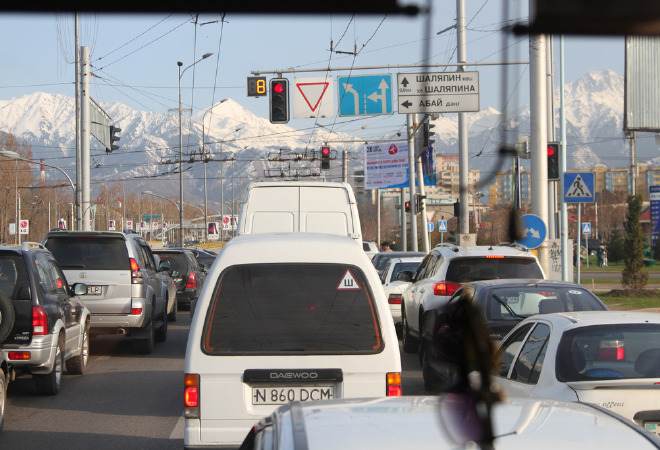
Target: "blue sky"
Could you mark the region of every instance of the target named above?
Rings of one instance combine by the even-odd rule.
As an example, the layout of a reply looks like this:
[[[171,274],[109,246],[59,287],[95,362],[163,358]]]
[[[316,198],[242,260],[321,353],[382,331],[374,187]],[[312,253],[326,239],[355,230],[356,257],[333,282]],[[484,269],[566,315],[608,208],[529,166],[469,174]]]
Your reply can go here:
[[[120,101],[142,110],[163,111],[176,106],[177,59],[187,64],[193,61],[194,27],[187,16],[170,16],[164,15],[100,16],[86,15],[82,17],[82,44],[90,46],[97,73],[114,84],[137,86],[135,90],[122,86],[105,86],[101,80],[92,86],[92,96],[101,101]],[[375,31],[382,17],[357,17],[347,29],[348,16],[320,17],[253,17],[228,15],[224,26],[216,86],[215,101],[230,96],[261,116],[267,117],[267,102],[266,98],[252,99],[245,97],[245,79],[251,70],[296,66],[327,67],[330,36],[336,41],[346,28],[339,50],[352,50],[354,43],[360,48]],[[0,99],[7,99],[37,91],[55,92],[72,95],[73,65],[73,21],[71,15],[0,15],[0,57],[3,62],[0,74]],[[419,62],[422,57],[422,18],[388,17],[356,59],[355,65],[400,64]],[[592,70],[609,68],[621,73],[623,69],[623,42],[621,38],[567,38],[567,80],[573,80]],[[500,60],[500,39],[494,29],[501,20],[498,2],[486,2],[468,2],[467,17],[471,20],[468,35],[468,61]],[[433,19],[432,63],[456,62],[452,52],[456,40],[454,30],[435,37],[435,32],[454,23],[454,0],[437,1]],[[195,71],[194,107],[204,109],[211,104],[216,67],[215,56],[197,65]],[[481,108],[499,105],[498,83],[500,68],[481,68]],[[197,28],[197,55],[207,52],[218,53],[219,24],[211,23]],[[184,77],[184,102],[190,103],[193,70],[189,70]],[[527,58],[526,38],[511,49],[511,57]],[[350,66],[353,56],[333,55],[332,65]],[[151,30],[113,53],[108,53],[153,26]],[[218,15],[204,15],[199,18],[200,23],[218,20]],[[309,126],[308,120],[293,121],[292,126]],[[529,89],[526,73],[520,86],[523,91]],[[387,122],[403,122],[403,117],[394,115]]]

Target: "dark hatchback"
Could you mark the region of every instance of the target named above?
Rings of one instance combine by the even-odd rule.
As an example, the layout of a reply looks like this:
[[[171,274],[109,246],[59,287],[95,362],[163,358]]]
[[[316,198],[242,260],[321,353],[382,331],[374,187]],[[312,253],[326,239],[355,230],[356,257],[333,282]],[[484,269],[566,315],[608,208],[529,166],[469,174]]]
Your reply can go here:
[[[471,291],[473,301],[483,313],[491,339],[498,342],[522,320],[533,315],[575,311],[596,311],[607,310],[605,304],[591,292],[577,284],[550,280],[526,280],[505,279],[480,281],[464,284],[443,307],[427,312],[424,317],[420,358],[426,390],[433,391],[452,383],[452,356],[457,340],[457,335],[464,333],[459,324],[458,302],[465,301]]]
[[[206,276],[206,269],[203,265],[199,264],[193,253],[189,250],[185,249],[156,249],[152,252],[160,258],[160,267],[168,271],[176,284],[177,292],[177,297],[176,299],[178,308],[188,309],[192,309],[202,287]]]

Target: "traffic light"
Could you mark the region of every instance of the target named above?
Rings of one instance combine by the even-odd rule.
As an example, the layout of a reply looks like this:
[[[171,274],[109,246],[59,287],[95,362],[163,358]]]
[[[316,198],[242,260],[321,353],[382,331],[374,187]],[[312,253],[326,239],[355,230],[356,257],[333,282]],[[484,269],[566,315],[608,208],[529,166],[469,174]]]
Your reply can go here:
[[[426,197],[425,195],[417,194],[416,195],[416,212],[421,212],[423,208],[424,204],[424,200]]]
[[[288,80],[284,78],[275,78],[270,80],[270,123],[289,123],[289,89]]]
[[[427,121],[423,123],[422,130],[423,139],[422,144],[424,149],[428,148],[430,144],[431,146],[435,141],[430,138],[436,134],[430,130],[436,126]]]
[[[411,204],[410,201],[405,201],[404,204],[404,209],[406,213],[410,212],[410,208]]]
[[[547,176],[548,180],[560,180],[559,161],[559,143],[547,143]]]
[[[456,201],[453,205],[454,218],[455,217],[460,217],[460,202]]]
[[[110,148],[106,148],[106,153],[110,153],[115,150],[119,149],[119,146],[114,143],[120,140],[120,136],[117,135],[122,131],[121,128],[112,125],[108,128],[110,128]]]
[[[321,169],[324,170],[329,170],[330,168],[330,159],[331,151],[329,147],[327,146],[322,146],[321,149]]]

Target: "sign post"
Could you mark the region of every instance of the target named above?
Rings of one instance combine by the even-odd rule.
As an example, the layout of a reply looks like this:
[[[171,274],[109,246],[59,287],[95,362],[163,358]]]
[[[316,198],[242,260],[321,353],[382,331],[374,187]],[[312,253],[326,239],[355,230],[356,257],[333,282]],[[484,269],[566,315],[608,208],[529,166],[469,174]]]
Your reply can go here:
[[[590,264],[589,257],[589,240],[591,233],[591,222],[583,222],[582,225],[582,233],[584,234],[585,238],[585,244],[587,256],[586,262],[586,266],[588,269]]]
[[[590,172],[586,172],[572,173],[566,172],[563,177],[564,181],[563,190],[565,203],[577,203],[577,219],[578,221],[576,235],[577,233],[576,260],[576,283],[581,283],[581,237],[582,233],[581,214],[581,203],[594,203],[594,174]]]
[[[398,109],[398,114],[421,113],[479,112],[480,108],[479,93],[479,72],[438,72],[434,73],[397,73]]]
[[[439,219],[437,224],[438,228],[438,230],[440,233],[440,242],[443,243],[444,241],[444,234],[447,230],[447,220],[443,219]]]

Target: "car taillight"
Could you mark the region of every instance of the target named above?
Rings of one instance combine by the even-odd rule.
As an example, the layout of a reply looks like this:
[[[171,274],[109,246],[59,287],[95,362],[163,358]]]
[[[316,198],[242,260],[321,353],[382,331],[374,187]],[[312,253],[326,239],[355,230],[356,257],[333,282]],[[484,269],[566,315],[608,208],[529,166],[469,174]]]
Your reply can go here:
[[[186,282],[185,288],[188,289],[195,289],[197,288],[197,284],[196,275],[194,272],[190,272],[187,277]]]
[[[141,315],[143,310],[143,308],[141,307],[133,307],[132,306],[130,315]]]
[[[129,258],[130,267],[131,273],[131,280],[132,284],[139,284],[143,282],[142,276],[139,265],[135,259],[133,258]]]
[[[442,282],[435,283],[433,287],[434,295],[439,296],[451,296],[462,286],[458,283],[451,282],[445,281],[440,281]]]
[[[400,305],[402,302],[402,295],[400,294],[390,294],[388,298],[388,303],[394,305]]]
[[[11,360],[21,360],[23,361],[30,360],[31,356],[31,352],[27,351],[12,351],[8,352],[8,359]]]
[[[184,414],[186,418],[199,418],[200,394],[200,376],[197,374],[190,374],[188,373],[184,375]]]
[[[402,395],[401,376],[400,372],[388,372],[386,375],[386,396],[395,396],[397,397]]]
[[[32,334],[37,336],[42,335],[48,335],[49,331],[48,323],[48,319],[45,311],[42,306],[32,306]]]
[[[625,351],[624,342],[621,340],[608,340],[606,341],[601,341],[600,346],[598,353],[598,359],[602,361],[621,361],[625,360]]]

